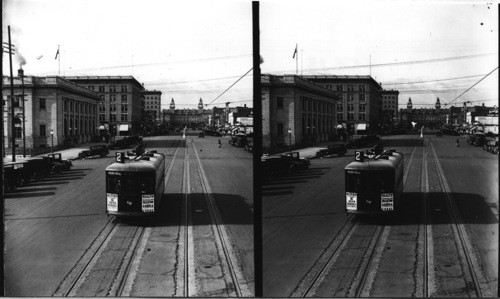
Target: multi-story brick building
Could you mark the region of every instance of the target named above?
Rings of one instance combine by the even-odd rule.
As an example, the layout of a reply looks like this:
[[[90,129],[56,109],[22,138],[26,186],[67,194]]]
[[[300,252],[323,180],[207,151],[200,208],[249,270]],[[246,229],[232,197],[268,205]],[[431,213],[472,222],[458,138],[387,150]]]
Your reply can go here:
[[[131,134],[140,133],[145,119],[145,102],[143,93],[145,89],[134,77],[130,76],[75,76],[64,78],[68,80],[83,86],[98,93],[101,100],[99,103],[99,124],[109,124],[112,131],[120,135],[120,128],[128,128]]]
[[[399,109],[398,105],[399,105],[398,99],[399,91],[395,90],[381,90],[382,98],[382,114],[383,112],[382,121],[382,126],[387,129],[392,128],[397,126],[399,122],[399,112],[398,114]]]
[[[295,75],[287,75],[279,76],[267,74],[261,75],[262,109],[262,122],[263,148],[272,148],[287,145],[292,145],[311,142],[319,142],[328,140],[336,134],[335,128],[337,123],[336,117],[337,94],[331,90]]]
[[[382,87],[370,76],[346,76],[327,75],[323,76],[311,75],[309,76],[302,76],[303,78],[323,86],[335,92],[339,100],[336,108],[336,118],[339,123],[345,124],[350,132],[356,134],[380,132],[382,120]]]
[[[60,77],[53,76],[47,77],[26,76],[22,79],[18,77],[14,77],[14,93],[17,98],[14,113],[14,131],[16,147],[22,147],[23,143],[22,128],[22,107],[23,103],[20,99],[24,93],[25,136],[26,148],[36,149],[51,146],[53,141],[54,146],[60,145],[70,142],[87,142],[97,135],[98,120],[97,113],[99,98],[97,93]],[[12,118],[10,107],[12,103],[10,99],[10,77],[3,77],[3,84],[2,89],[4,104],[4,125],[5,147],[11,148],[10,140],[12,135],[11,124]]]
[[[143,93],[145,101],[145,116],[146,122],[150,121],[154,122],[158,122],[160,121],[161,109],[161,96],[162,92],[160,91],[152,90],[154,91],[149,91],[145,90],[147,91],[143,91]]]

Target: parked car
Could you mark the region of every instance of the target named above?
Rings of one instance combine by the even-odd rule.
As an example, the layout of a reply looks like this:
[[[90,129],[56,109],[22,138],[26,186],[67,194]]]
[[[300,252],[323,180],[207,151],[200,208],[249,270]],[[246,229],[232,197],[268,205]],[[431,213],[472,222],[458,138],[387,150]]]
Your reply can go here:
[[[253,138],[247,138],[246,144],[245,145],[244,150],[251,153],[253,152]]]
[[[266,181],[272,179],[282,176],[286,174],[290,171],[290,166],[291,160],[285,156],[279,155],[274,155],[270,156],[265,156],[261,157],[261,165],[262,181]]]
[[[328,148],[322,149],[316,152],[316,157],[321,158],[325,157],[329,157],[333,155],[343,156],[347,153],[347,149],[345,143],[343,142],[336,142],[332,144],[330,144],[326,147]]]
[[[481,132],[476,132],[476,133],[469,135],[467,139],[467,143],[468,143],[475,146],[483,146],[483,145],[485,142],[485,134]]]
[[[52,153],[54,154],[49,154],[46,156],[52,157],[54,161],[55,164],[60,164],[62,167],[62,171],[69,171],[73,165],[71,161],[66,159],[62,159],[62,154],[60,153]]]
[[[292,172],[304,170],[309,168],[310,164],[310,160],[306,158],[301,158],[299,152],[289,152],[285,154],[286,157],[290,159],[290,171]]]
[[[107,145],[97,145],[93,146],[90,146],[89,150],[84,150],[78,154],[78,157],[82,159],[84,159],[89,157],[96,156],[104,157],[108,155],[109,153],[109,149],[108,151]]]
[[[19,187],[29,184],[29,178],[25,170],[24,166],[26,162],[5,162],[4,165],[4,170],[5,186],[6,192],[13,192]]]

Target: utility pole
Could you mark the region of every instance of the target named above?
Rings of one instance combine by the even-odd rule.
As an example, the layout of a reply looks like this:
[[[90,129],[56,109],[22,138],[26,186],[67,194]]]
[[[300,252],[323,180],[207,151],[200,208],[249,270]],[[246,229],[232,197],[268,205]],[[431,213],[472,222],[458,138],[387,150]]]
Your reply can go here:
[[[18,71],[18,76],[21,77],[22,85],[22,99],[21,97],[22,105],[22,114],[23,124],[22,128],[23,140],[23,156],[25,159],[26,155],[26,148],[25,129],[26,122],[25,117],[25,103],[24,84],[24,72],[22,68],[22,66]]]
[[[12,48],[11,43],[10,24],[8,27],[9,50],[9,52],[10,72],[11,98],[11,103],[10,101],[11,109],[11,132],[12,136],[11,136],[12,158],[12,162],[15,162],[15,137],[14,133],[15,129],[14,120],[14,91],[13,80],[12,59]]]

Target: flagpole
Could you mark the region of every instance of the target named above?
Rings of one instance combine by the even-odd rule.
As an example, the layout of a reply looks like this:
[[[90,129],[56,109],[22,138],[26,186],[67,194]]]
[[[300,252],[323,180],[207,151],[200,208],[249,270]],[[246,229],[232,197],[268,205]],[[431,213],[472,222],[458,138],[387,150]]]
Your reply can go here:
[[[296,75],[298,75],[298,52],[297,50],[296,57]]]
[[[57,51],[58,55],[58,74],[60,77],[60,55],[61,57],[60,49],[60,45],[58,45],[58,53]]]

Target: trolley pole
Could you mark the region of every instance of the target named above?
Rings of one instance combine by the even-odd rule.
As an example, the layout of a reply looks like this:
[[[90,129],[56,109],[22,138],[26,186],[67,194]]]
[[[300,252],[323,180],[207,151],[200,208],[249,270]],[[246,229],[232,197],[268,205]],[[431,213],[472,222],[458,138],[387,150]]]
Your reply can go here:
[[[11,145],[12,151],[11,149],[12,157],[12,162],[15,162],[15,137],[14,133],[15,129],[14,122],[14,89],[13,80],[12,59],[12,47],[11,43],[10,24],[8,27],[9,53],[10,71],[11,99],[10,103],[11,113]]]

